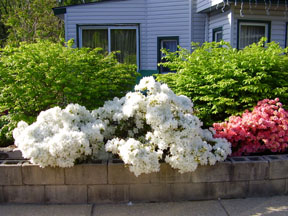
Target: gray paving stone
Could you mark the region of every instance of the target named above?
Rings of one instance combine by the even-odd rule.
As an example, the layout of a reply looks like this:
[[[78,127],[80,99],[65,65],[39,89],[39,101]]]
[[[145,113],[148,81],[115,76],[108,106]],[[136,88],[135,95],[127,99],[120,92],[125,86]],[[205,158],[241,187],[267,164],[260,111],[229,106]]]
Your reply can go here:
[[[135,204],[129,205],[130,204],[107,205],[95,205],[93,211],[93,216],[225,216],[226,214],[221,206],[218,201],[207,201],[205,202],[193,202],[171,203],[149,203]]]
[[[262,198],[249,198],[245,199],[225,200],[221,200],[221,202],[229,214],[231,216],[265,216],[287,216],[288,214],[288,196],[276,196],[278,197]]]
[[[91,205],[0,205],[0,216],[90,216],[92,207]]]

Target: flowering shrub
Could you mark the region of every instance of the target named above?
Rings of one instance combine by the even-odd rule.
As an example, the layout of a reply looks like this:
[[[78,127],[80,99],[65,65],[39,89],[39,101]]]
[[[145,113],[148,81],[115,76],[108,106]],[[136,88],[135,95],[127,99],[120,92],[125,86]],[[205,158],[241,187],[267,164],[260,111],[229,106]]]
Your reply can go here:
[[[243,117],[235,116],[231,116],[228,122],[216,123],[213,125],[216,132],[215,137],[225,138],[232,143],[232,155],[248,155],[254,153],[259,153],[268,151],[273,152],[285,152],[288,148],[288,112],[284,110],[278,98],[271,100],[266,99],[259,102],[252,112],[247,111],[241,115]]]
[[[21,151],[24,158],[30,158],[30,160],[33,164],[37,164],[41,167],[49,166],[72,167],[76,159],[84,159],[86,155],[91,155],[92,153],[97,154],[103,140],[102,133],[104,129],[104,126],[100,120],[96,120],[86,108],[78,105],[70,105],[62,110],[58,106],[41,113],[37,118],[37,121],[29,126],[26,122],[22,121],[18,123],[18,127],[12,132],[15,140],[15,144]]]
[[[139,85],[135,86],[135,92],[130,92],[124,97],[105,102],[104,106],[90,112],[78,105],[69,105],[63,110],[57,107],[41,113],[34,124],[28,126],[25,122],[20,122],[14,132],[15,143],[22,152],[24,157],[31,158],[31,162],[38,164],[43,167],[48,165],[53,166],[68,167],[73,166],[75,160],[85,158],[88,154],[97,158],[104,142],[107,151],[119,156],[135,175],[159,171],[160,166],[159,161],[164,160],[182,173],[196,170],[198,165],[213,165],[218,161],[224,160],[231,152],[231,147],[227,140],[220,138],[214,138],[210,131],[202,129],[200,120],[193,115],[192,102],[185,96],[177,96],[170,90],[166,84],[162,85],[158,83],[151,77],[146,77],[141,80]]]
[[[193,115],[193,105],[190,99],[185,96],[177,96],[170,90],[166,84],[161,85],[151,77],[145,77],[140,81],[139,85],[135,86],[135,92],[131,92],[121,99],[116,98],[112,101],[107,101],[104,106],[92,112],[95,117],[101,119],[107,127],[104,133],[107,141],[106,146],[106,150],[118,155],[125,163],[129,165],[130,170],[137,176],[143,173],[147,173],[159,171],[159,160],[164,160],[174,168],[179,170],[181,173],[195,170],[199,164],[204,165],[208,164],[213,165],[218,161],[224,160],[231,152],[230,144],[225,139],[213,138],[212,133],[201,128],[202,124],[198,118]]]

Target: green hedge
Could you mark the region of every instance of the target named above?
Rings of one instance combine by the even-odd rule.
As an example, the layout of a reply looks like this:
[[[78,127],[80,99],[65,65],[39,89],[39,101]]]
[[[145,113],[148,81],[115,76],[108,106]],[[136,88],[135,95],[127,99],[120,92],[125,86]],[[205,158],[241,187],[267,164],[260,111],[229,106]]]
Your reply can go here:
[[[135,65],[128,65],[118,63],[114,53],[106,55],[99,49],[92,50],[87,48],[75,49],[71,47],[71,40],[68,46],[64,46],[60,43],[54,43],[47,41],[39,41],[38,43],[28,44],[22,43],[20,47],[6,47],[1,50],[0,67],[0,113],[8,110],[9,116],[3,115],[0,118],[0,145],[4,146],[7,141],[4,137],[11,139],[11,131],[15,126],[16,122],[20,120],[25,120],[31,123],[40,112],[55,106],[65,107],[68,103],[77,103],[87,107],[87,109],[93,109],[103,105],[104,101],[123,96],[128,91],[132,89],[136,82],[137,73]]]
[[[195,106],[195,111],[202,120],[205,126],[210,126],[215,122],[222,121],[231,115],[236,115],[241,113],[246,109],[251,109],[259,101],[266,98],[274,98],[279,97],[283,104],[288,104],[288,60],[286,54],[288,49],[282,49],[277,43],[273,42],[265,44],[265,37],[258,44],[254,44],[241,50],[236,49],[231,47],[229,43],[223,42],[204,43],[203,45],[192,44],[193,52],[180,48],[180,50],[174,53],[165,52],[169,62],[162,64],[177,72],[157,76],[158,81],[165,82],[178,94],[182,94],[191,98]]]

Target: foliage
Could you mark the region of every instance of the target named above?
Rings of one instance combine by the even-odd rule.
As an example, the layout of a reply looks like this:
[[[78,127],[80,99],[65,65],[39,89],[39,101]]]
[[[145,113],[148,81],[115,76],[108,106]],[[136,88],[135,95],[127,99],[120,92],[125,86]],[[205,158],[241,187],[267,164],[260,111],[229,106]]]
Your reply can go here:
[[[85,106],[89,109],[93,109],[102,105],[106,100],[125,95],[127,91],[131,90],[136,81],[136,66],[132,65],[119,64],[114,54],[105,55],[98,49],[92,50],[87,48],[77,49],[66,47],[58,43],[54,43],[47,41],[42,41],[32,44],[22,43],[20,47],[16,48],[7,46],[1,50],[0,67],[0,113],[9,110],[9,116],[15,121],[24,120],[31,124],[40,112],[55,106],[65,107],[68,103],[77,103]]]
[[[135,86],[135,92],[130,92],[124,97],[105,102],[104,106],[90,112],[84,107],[71,104],[67,106],[65,110],[55,107],[39,114],[36,122],[29,126],[26,122],[21,121],[13,132],[15,143],[22,152],[25,158],[29,158],[32,163],[37,164],[43,167],[50,166],[71,167],[77,160],[86,159],[88,154],[94,157],[105,156],[102,151],[104,142],[106,145],[106,150],[121,157],[135,175],[159,171],[160,165],[158,160],[164,160],[182,173],[196,170],[198,165],[213,165],[218,161],[223,161],[231,152],[231,146],[225,139],[213,138],[211,131],[201,129],[201,122],[192,113],[192,103],[186,96],[177,96],[165,85],[160,85],[151,77],[146,77],[141,80],[139,85]]]
[[[242,114],[242,117],[236,116],[231,116],[228,122],[216,123],[213,125],[216,132],[215,137],[225,138],[232,143],[232,155],[249,155],[254,153],[273,152],[286,152],[288,149],[288,112],[282,108],[282,104],[280,103],[278,97],[274,100],[270,100],[266,99],[259,102],[252,112],[247,111]]]
[[[223,41],[219,43],[214,42],[210,43],[205,43],[201,46],[194,44],[192,53],[182,48],[175,53],[164,52],[169,62],[162,64],[178,72],[161,75],[157,77],[158,81],[167,83],[176,93],[185,95],[192,99],[199,117],[208,126],[215,122],[222,121],[231,115],[241,114],[245,109],[250,109],[264,98],[274,98],[279,97],[284,103],[288,103],[288,83],[287,79],[288,73],[288,60],[286,55],[282,55],[288,50],[282,48],[274,42],[268,43],[264,45],[265,39],[262,39],[258,44],[254,44],[241,50],[233,49],[229,44]]]
[[[11,45],[19,45],[20,41],[34,42],[38,39],[48,39],[55,42],[60,40],[60,38],[64,36],[64,24],[62,20],[55,16],[54,16],[52,8],[58,6],[57,0],[8,0],[0,0],[0,5],[1,21],[4,25],[3,30],[6,30],[0,36],[3,41],[1,41],[3,47],[7,32],[8,31],[7,43]]]

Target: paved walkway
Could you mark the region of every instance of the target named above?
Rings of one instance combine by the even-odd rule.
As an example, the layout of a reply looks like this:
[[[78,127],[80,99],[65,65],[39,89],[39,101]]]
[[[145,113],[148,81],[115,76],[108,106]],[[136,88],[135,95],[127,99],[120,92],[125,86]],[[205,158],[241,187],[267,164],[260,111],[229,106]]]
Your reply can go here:
[[[225,200],[203,201],[180,202],[170,203],[142,203],[110,204],[78,205],[32,205],[4,204],[0,205],[0,216],[155,216],[224,216],[288,216],[288,196],[279,196],[277,197],[257,198],[237,199]]]

